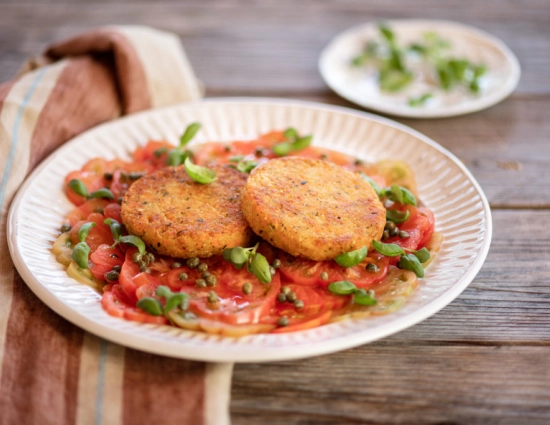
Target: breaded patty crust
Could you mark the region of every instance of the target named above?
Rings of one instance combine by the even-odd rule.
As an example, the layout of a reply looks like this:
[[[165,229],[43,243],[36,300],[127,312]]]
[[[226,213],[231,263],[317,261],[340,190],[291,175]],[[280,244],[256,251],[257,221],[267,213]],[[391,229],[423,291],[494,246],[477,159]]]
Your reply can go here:
[[[243,217],[241,206],[241,193],[247,180],[247,175],[227,166],[218,165],[210,168],[216,170],[217,178],[213,183],[204,185],[193,181],[187,174],[184,166],[164,168],[141,178],[130,187],[122,201],[122,221],[130,233],[139,237],[151,248],[158,253],[180,258],[199,257],[207,257],[222,254],[225,247],[248,246],[254,234]]]
[[[362,179],[359,175],[327,161],[297,157],[287,157],[269,161],[253,170],[247,182],[242,195],[243,213],[254,232],[275,246],[293,255],[305,257],[317,261],[330,260],[343,253],[349,252],[366,246],[370,248],[373,239],[380,240],[385,224],[385,210],[376,193],[369,183]]]

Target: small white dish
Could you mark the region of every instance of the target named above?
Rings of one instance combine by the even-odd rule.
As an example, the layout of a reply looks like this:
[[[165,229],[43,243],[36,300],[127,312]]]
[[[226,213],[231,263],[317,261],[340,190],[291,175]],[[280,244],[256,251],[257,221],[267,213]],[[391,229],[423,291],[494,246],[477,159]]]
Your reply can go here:
[[[480,81],[481,89],[479,95],[459,88],[447,92],[418,80],[399,93],[387,93],[380,90],[376,72],[363,67],[351,67],[351,60],[361,52],[368,41],[379,39],[378,22],[372,22],[349,29],[335,37],[322,52],[319,61],[319,70],[327,85],[344,98],[363,107],[391,115],[414,118],[432,118],[447,117],[465,114],[485,109],[499,102],[511,94],[517,85],[521,74],[519,62],[514,54],[502,41],[487,33],[472,27],[450,21],[428,20],[393,20],[384,22],[395,33],[399,46],[421,41],[424,33],[433,32],[451,43],[450,51],[454,57],[466,58],[473,63],[486,65],[487,71]],[[409,106],[408,102],[410,98],[420,96],[428,92],[434,95],[424,105],[415,107]]]
[[[485,260],[491,240],[492,229],[490,208],[484,194],[471,174],[457,158],[429,138],[403,125],[382,117],[345,108],[306,102],[277,99],[211,99],[140,113],[99,126],[69,141],[45,160],[29,177],[19,191],[11,206],[8,221],[8,240],[11,255],[21,276],[34,293],[53,310],[76,325],[100,337],[132,348],[173,357],[220,362],[256,362],[288,360],[335,352],[382,338],[411,326],[431,316],[455,299],[474,278]],[[223,337],[166,326],[137,323],[109,316],[100,306],[100,295],[91,288],[70,278],[61,264],[57,263],[50,251],[65,217],[73,208],[63,192],[64,178],[71,171],[79,168],[94,157],[129,159],[134,149],[152,139],[165,139],[176,144],[183,129],[193,121],[202,122],[202,128],[192,143],[253,139],[263,132],[294,126],[303,134],[314,134],[314,144],[347,153],[367,161],[391,158],[406,160],[416,173],[421,201],[435,212],[436,230],[444,234],[445,242],[437,258],[428,268],[418,288],[402,309],[385,316],[348,320],[294,333],[252,335],[240,338]]]

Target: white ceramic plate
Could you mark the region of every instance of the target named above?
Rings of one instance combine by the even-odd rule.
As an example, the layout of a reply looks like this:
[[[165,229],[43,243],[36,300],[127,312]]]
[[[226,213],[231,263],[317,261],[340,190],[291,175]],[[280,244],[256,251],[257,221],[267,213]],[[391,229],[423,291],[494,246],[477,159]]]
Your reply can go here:
[[[22,186],[11,207],[8,224],[9,246],[15,264],[23,279],[38,297],[61,316],[93,334],[129,347],[174,357],[210,361],[256,362],[293,359],[328,353],[356,346],[387,336],[420,322],[444,307],[461,293],[477,274],[488,252],[491,236],[491,221],[490,210],[481,189],[466,168],[451,154],[434,142],[416,131],[387,119],[343,108],[305,102],[269,99],[213,99],[138,114],[99,126],[75,138],[56,151],[37,168]],[[93,157],[128,158],[134,149],[152,139],[165,139],[176,143],[185,125],[198,120],[203,126],[195,142],[251,139],[263,132],[295,126],[302,134],[314,134],[314,144],[338,150],[368,160],[398,158],[408,160],[416,173],[422,201],[435,212],[436,229],[445,235],[445,243],[435,262],[430,265],[417,291],[402,309],[389,315],[359,320],[349,320],[295,333],[255,335],[238,339],[214,336],[172,327],[137,323],[111,317],[102,310],[98,293],[68,277],[63,266],[57,263],[50,250],[65,216],[73,208],[62,191],[64,176]]]
[[[379,89],[376,72],[372,69],[350,66],[351,59],[358,55],[369,40],[379,39],[378,23],[373,22],[352,28],[335,37],[323,51],[319,60],[319,70],[324,80],[336,93],[350,101],[366,108],[397,116],[420,118],[433,118],[454,116],[479,111],[499,102],[512,93],[518,83],[520,76],[520,68],[518,60],[512,52],[502,41],[487,33],[468,26],[448,21],[416,20],[395,20],[386,22],[396,35],[399,45],[408,45],[412,42],[420,42],[425,32],[433,31],[452,44],[450,51],[453,57],[465,58],[476,64],[485,64],[488,70],[480,82],[481,90],[478,96],[465,89],[454,89],[447,93],[442,90],[435,90],[429,84],[416,81],[405,90],[396,94],[388,94]],[[408,98],[420,96],[429,92],[434,95],[423,106],[413,107],[408,105]]]

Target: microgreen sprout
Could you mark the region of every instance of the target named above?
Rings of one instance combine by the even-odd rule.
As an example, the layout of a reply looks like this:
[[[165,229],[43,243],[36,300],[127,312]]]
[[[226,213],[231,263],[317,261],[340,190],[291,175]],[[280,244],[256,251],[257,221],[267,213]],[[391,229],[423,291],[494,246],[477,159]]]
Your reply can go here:
[[[190,158],[186,158],[184,163],[185,165],[185,170],[189,176],[195,181],[201,184],[209,184],[216,180],[216,172],[208,168],[197,165],[192,162]]]
[[[273,146],[272,151],[278,156],[283,156],[287,155],[292,152],[302,150],[308,147],[311,143],[313,136],[310,135],[306,136],[300,136],[296,129],[292,128],[288,128],[284,131],[284,135],[286,140]]]
[[[104,198],[112,200],[115,198],[111,191],[107,188],[102,188],[96,191],[89,193],[87,188],[81,180],[77,179],[72,179],[67,185],[72,191],[78,195],[85,197],[87,199],[100,198]]]
[[[350,252],[344,253],[338,256],[334,259],[336,263],[343,267],[349,268],[361,263],[365,259],[367,255],[367,247],[363,246],[362,248]]]
[[[186,127],[184,132],[180,138],[180,142],[179,146],[169,151],[166,160],[166,164],[170,166],[178,166],[184,163],[188,158],[192,157],[192,152],[184,149],[186,145],[190,142],[200,129],[202,124],[195,122]],[[158,157],[163,153],[165,152],[161,152]]]
[[[270,266],[266,258],[260,253],[256,251],[260,243],[258,243],[253,247],[248,248],[238,247],[225,249],[223,253],[223,258],[232,264],[237,270],[241,270],[246,265],[248,271],[256,276],[261,283],[270,283],[272,279],[272,275],[270,271]]]
[[[144,242],[139,237],[132,235],[121,236],[122,231],[122,227],[118,221],[112,218],[108,218],[103,221],[110,227],[110,228],[114,241],[113,247],[120,243],[130,244],[136,247],[141,255],[144,255],[146,252],[146,247]]]
[[[187,311],[189,307],[189,296],[187,293],[179,292],[173,292],[166,286],[162,285],[156,288],[156,296],[165,299],[164,307],[158,298],[152,297],[144,297],[138,301],[137,306],[146,312],[152,315],[157,316],[165,315],[171,322],[172,320],[168,313],[177,308],[183,311]]]
[[[377,252],[388,257],[395,257],[401,255],[401,257],[397,265],[399,268],[412,271],[419,277],[424,277],[424,271],[422,264],[427,262],[430,258],[430,253],[425,247],[417,251],[403,248],[396,244],[387,244],[377,241],[373,241],[373,246]]]
[[[374,297],[372,291],[367,291],[363,289],[358,289],[355,284],[347,280],[331,282],[328,287],[329,291],[337,295],[353,295],[353,301],[355,304],[371,306],[377,304],[377,301]]]
[[[88,222],[83,224],[80,228],[78,232],[78,238],[79,242],[73,249],[72,254],[72,258],[79,267],[84,269],[88,269],[88,259],[90,251],[90,248],[86,241],[86,239],[91,229],[97,225],[93,222]]]

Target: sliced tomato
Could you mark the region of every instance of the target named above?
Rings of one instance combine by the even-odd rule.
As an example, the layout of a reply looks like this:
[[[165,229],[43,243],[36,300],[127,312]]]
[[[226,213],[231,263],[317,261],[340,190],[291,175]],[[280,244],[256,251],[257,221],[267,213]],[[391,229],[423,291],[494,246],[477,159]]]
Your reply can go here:
[[[78,179],[86,186],[88,193],[90,193],[99,189],[106,187],[106,181],[103,176],[103,174],[96,174],[95,172],[85,171],[73,171],[66,176],[65,181],[66,194],[70,201],[75,205],[79,206],[86,202],[86,198],[80,195],[76,194],[73,190],[68,187],[69,182],[74,179]]]
[[[419,208],[408,205],[400,209],[403,211],[407,210],[411,213],[409,219],[403,223],[398,225],[400,230],[406,231],[410,236],[407,238],[401,238],[397,236],[389,238],[383,240],[384,243],[392,243],[397,244],[406,249],[417,250],[423,247],[428,242],[432,235],[434,230],[434,216],[432,211],[426,208]]]
[[[120,223],[122,223],[121,212],[121,206],[117,203],[109,203],[109,204],[105,206],[103,215],[104,214],[105,218],[111,218],[119,222]]]
[[[136,304],[138,299],[136,295],[137,286],[133,279],[137,275],[140,273],[139,267],[132,261],[132,257],[135,252],[137,252],[137,248],[131,248],[126,251],[125,260],[122,266],[121,271],[119,275],[119,282],[121,287],[125,294],[128,298],[132,306]]]
[[[123,197],[126,192],[133,182],[129,177],[127,171],[118,169],[113,174],[113,178],[111,184],[110,189],[113,194],[115,200],[119,201],[118,200]]]
[[[151,171],[162,168],[166,165],[166,161],[169,150],[174,149],[174,145],[164,141],[149,141],[145,146],[137,148],[133,155],[134,161],[142,165],[151,167]]]
[[[351,296],[342,296],[333,294],[325,288],[310,286],[306,286],[294,284],[282,285],[287,286],[297,295],[297,299],[301,300],[304,304],[303,308],[298,310],[291,302],[280,303],[278,302],[275,308],[278,316],[296,317],[297,316],[309,316],[317,314],[324,311],[333,310],[341,308],[351,300]]]
[[[125,256],[123,252],[117,247],[112,248],[110,245],[102,244],[90,255],[90,259],[94,265],[91,269],[94,276],[98,279],[106,281],[105,274],[112,270],[116,266],[122,266]]]
[[[354,267],[346,268],[339,266],[335,261],[329,261],[319,262],[302,258],[295,257],[285,254],[281,256],[281,265],[280,270],[283,280],[283,285],[287,282],[301,285],[326,287],[332,282],[343,280],[347,280],[353,283],[359,288],[366,288],[377,282],[381,281],[387,273],[389,262],[388,258],[376,252],[371,252],[365,261]],[[366,269],[367,263],[375,263],[378,267],[378,272],[371,272]],[[321,277],[325,271],[329,277],[324,281]]]
[[[101,302],[104,309],[112,316],[143,323],[164,324],[169,324],[168,320],[163,316],[154,316],[149,314],[138,308],[130,306],[129,304],[121,300],[120,293],[115,291],[116,285],[112,291],[104,292]]]
[[[271,333],[281,333],[292,332],[309,329],[320,326],[327,323],[330,319],[332,315],[332,311],[325,311],[327,312],[318,313],[317,315],[309,316],[301,318],[289,319],[289,325],[282,327],[278,327],[272,330]]]
[[[94,212],[98,212],[103,213],[104,209],[109,203],[109,201],[105,199],[90,199],[71,211],[67,217],[70,225],[73,226],[79,221],[87,219],[90,214]]]

